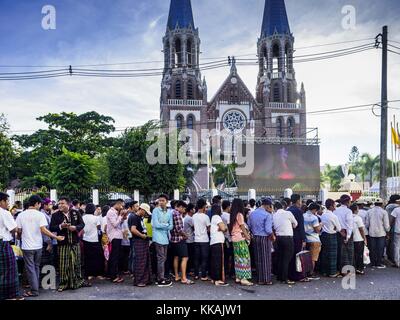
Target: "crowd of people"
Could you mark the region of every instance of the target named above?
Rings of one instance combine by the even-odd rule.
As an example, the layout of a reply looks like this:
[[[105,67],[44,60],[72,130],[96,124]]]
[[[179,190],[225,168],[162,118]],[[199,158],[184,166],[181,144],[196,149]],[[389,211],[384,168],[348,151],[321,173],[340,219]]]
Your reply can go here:
[[[22,208],[18,205],[10,209],[8,194],[0,193],[0,299],[19,299],[39,296],[42,266],[53,265],[58,275],[58,292],[91,286],[94,279],[120,284],[128,279],[137,287],[145,287],[154,284],[160,287],[170,287],[174,282],[184,285],[194,285],[197,281],[210,282],[216,286],[228,286],[230,278],[241,286],[272,285],[277,281],[290,285],[300,282],[308,282],[325,277],[336,278],[348,275],[350,265],[360,276],[366,272],[366,252],[370,253],[370,267],[384,269],[391,260],[394,267],[400,268],[400,196],[394,195],[385,207],[383,199],[377,199],[373,204],[362,201],[352,202],[351,197],[345,194],[338,200],[329,199],[323,203],[303,199],[297,194],[278,201],[268,198],[246,201],[237,198],[232,201],[224,200],[219,196],[214,197],[211,204],[201,197],[196,204],[168,199],[168,195],[160,195],[156,201],[150,204],[119,200],[114,201],[108,206],[102,207],[62,197],[55,203],[35,195],[30,197]],[[299,270],[298,257],[305,252],[309,253],[311,264],[310,268]]]

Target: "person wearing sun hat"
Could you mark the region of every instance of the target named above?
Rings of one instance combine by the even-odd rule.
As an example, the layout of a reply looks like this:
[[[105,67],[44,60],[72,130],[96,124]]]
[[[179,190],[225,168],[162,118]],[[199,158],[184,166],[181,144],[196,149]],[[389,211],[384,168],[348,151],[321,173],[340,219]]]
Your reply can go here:
[[[387,234],[390,230],[390,226],[388,213],[383,209],[384,200],[378,197],[375,201],[375,207],[368,211],[366,222],[366,228],[368,228],[369,235],[370,239],[370,249],[371,263],[372,267],[376,267],[380,269],[383,269],[387,267],[383,264],[384,249],[385,247],[385,241]]]
[[[134,213],[131,217],[131,226],[130,230],[132,234],[133,243],[135,255],[134,258],[134,285],[138,287],[145,287],[151,283],[151,265],[150,250],[149,239],[146,228],[143,218],[147,215],[151,214],[149,205],[143,202],[139,207],[138,211]]]

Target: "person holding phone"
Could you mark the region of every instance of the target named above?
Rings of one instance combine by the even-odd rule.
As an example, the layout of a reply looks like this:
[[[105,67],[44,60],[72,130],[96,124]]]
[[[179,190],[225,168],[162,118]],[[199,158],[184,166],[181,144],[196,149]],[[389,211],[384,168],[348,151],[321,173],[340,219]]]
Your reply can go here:
[[[60,283],[58,289],[58,293],[68,289],[74,290],[83,287],[89,287],[90,285],[83,279],[81,264],[81,252],[78,233],[85,228],[85,224],[79,211],[70,209],[70,200],[66,197],[59,198],[58,209],[52,216],[50,224],[50,231],[55,232],[60,236],[64,236],[64,240],[58,242],[58,260],[60,276]]]

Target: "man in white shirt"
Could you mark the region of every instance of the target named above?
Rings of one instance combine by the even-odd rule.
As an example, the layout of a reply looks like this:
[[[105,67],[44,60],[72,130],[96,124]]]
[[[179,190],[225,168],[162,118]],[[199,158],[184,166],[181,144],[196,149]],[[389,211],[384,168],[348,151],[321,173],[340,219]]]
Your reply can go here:
[[[351,197],[348,195],[342,195],[340,199],[341,206],[333,213],[337,216],[342,229],[337,235],[338,239],[338,256],[337,263],[339,272],[342,272],[344,266],[354,266],[354,249],[353,234],[354,220],[352,211],[349,209],[351,201]]]
[[[390,230],[389,216],[387,212],[383,209],[383,199],[378,198],[375,202],[375,207],[368,211],[366,222],[366,228],[368,229],[370,241],[370,251],[371,263],[372,267],[376,267],[379,269],[383,269],[387,267],[383,263],[383,259],[385,246],[385,242],[387,234]]]
[[[342,230],[338,217],[334,213],[336,206],[336,202],[331,199],[327,199],[325,203],[326,211],[322,214],[321,218],[322,228],[321,241],[322,245],[321,254],[321,273],[328,276],[332,278],[336,278],[341,274],[337,272],[338,244],[338,238],[337,234]]]
[[[283,210],[283,205],[279,202],[275,202],[274,207],[276,211],[273,215],[273,229],[276,235],[277,249],[277,253],[278,260],[277,267],[278,275],[277,273],[278,280],[289,285],[293,285],[295,282],[289,280],[288,276],[289,266],[290,261],[294,253],[293,229],[297,227],[298,223],[296,219],[292,213],[288,211]]]
[[[400,207],[398,207],[392,211],[390,219],[392,227],[393,225],[394,227],[394,240],[393,238],[394,244],[394,260],[396,267],[400,268]],[[398,203],[400,203],[400,200],[398,200]]]
[[[19,288],[19,280],[16,259],[12,248],[10,242],[13,238],[12,234],[16,232],[17,228],[17,225],[11,213],[7,210],[9,206],[8,195],[4,193],[0,192],[0,277],[3,281],[0,281],[0,301],[9,299],[10,300],[16,300],[20,299]]]
[[[358,216],[361,217],[362,221],[365,227],[367,214],[369,210],[370,209],[366,207],[367,203],[367,202],[363,200],[359,200],[355,203],[358,205],[359,209],[359,211]],[[366,236],[367,240],[367,244],[368,246],[368,242],[369,236],[367,228],[364,227],[364,235]]]
[[[21,236],[23,256],[25,265],[26,272],[31,289],[30,291],[25,292],[24,297],[37,297],[39,294],[40,266],[42,253],[43,243],[42,233],[50,238],[60,241],[64,240],[64,237],[59,237],[54,235],[47,229],[48,223],[45,216],[39,210],[41,206],[42,200],[39,196],[34,195],[29,198],[28,203],[29,208],[19,214],[16,221],[18,228],[18,232]]]
[[[209,249],[210,251],[209,237],[208,233],[211,225],[210,219],[206,212],[207,204],[206,200],[201,198],[197,202],[197,213],[193,215],[193,221],[195,233],[195,279],[198,280],[199,278],[199,269],[201,269],[201,281],[208,281],[207,271],[208,267]]]

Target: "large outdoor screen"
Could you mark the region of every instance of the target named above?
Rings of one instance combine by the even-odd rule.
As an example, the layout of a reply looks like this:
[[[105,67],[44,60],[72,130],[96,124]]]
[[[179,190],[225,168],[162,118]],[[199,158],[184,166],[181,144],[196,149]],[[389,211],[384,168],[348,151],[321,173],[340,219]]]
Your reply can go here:
[[[256,144],[254,147],[254,171],[251,175],[243,176],[238,176],[238,186],[240,191],[245,191],[251,189],[255,189],[259,192],[271,192],[282,191],[287,188],[291,188],[295,191],[312,192],[318,192],[320,188],[320,153],[319,146],[314,146],[294,145],[290,144],[284,145],[276,145]]]

